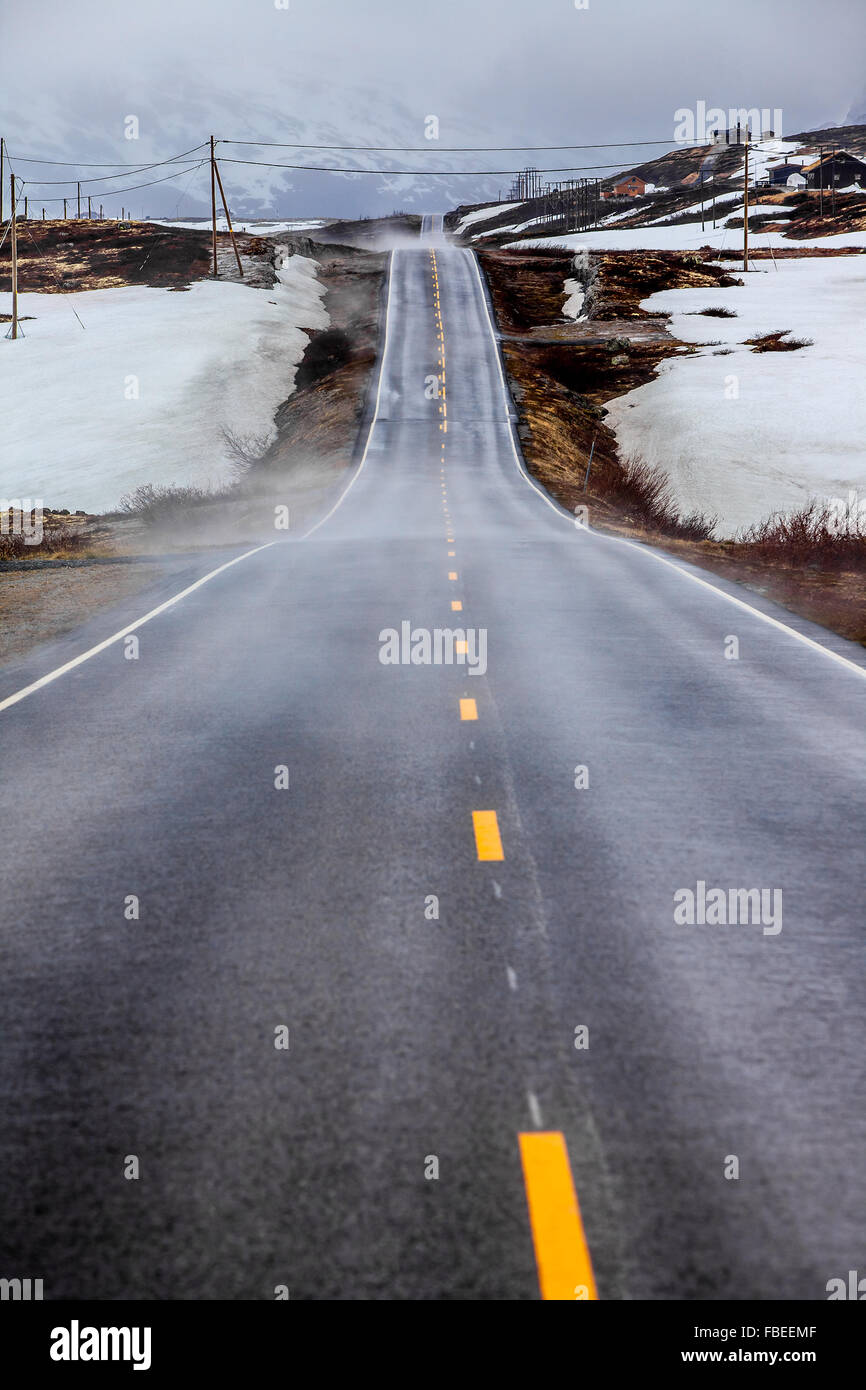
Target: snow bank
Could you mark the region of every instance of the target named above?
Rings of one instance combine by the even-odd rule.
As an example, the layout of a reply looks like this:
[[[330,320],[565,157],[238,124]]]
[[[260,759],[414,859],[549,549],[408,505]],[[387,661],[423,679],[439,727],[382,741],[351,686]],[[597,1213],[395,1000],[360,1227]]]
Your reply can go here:
[[[144,287],[113,288],[69,295],[24,293],[19,296],[19,314],[34,316],[21,325],[26,337],[13,342],[0,336],[0,409],[4,422],[5,459],[0,490],[4,496],[41,498],[48,505],[99,511],[115,509],[122,494],[143,483],[218,484],[230,478],[229,456],[220,430],[224,425],[239,435],[274,435],[274,410],[293,391],[295,370],[309,340],[306,330],[328,326],[315,261],[291,255],[278,270],[279,283],[270,290],[210,281],[195,282],[187,293]],[[0,312],[11,312],[11,295],[0,295]]]
[[[481,209],[465,214],[458,222],[455,229],[458,234],[462,232],[468,227],[480,222],[493,220],[504,213],[523,206],[519,201],[514,203],[490,205]]]
[[[584,286],[579,280],[569,278],[564,281],[564,289],[569,296],[563,305],[562,310],[563,316],[577,320],[581,315],[586,293]]]
[[[691,250],[706,245],[720,249],[743,251],[743,228],[729,229],[709,226],[702,232],[699,222],[613,230],[601,229],[544,238],[533,238],[514,243],[517,248],[532,250],[545,246],[574,250],[638,250],[642,249]],[[764,247],[796,249],[800,247],[866,247],[866,230],[810,239],[792,239],[780,233],[749,233],[749,242],[753,249]],[[732,216],[732,211],[726,208],[724,214],[726,218]],[[750,204],[750,212],[763,206]]]
[[[775,510],[792,510],[816,496],[846,500],[850,491],[866,496],[866,341],[862,329],[866,300],[866,258],[784,260],[745,277],[744,287],[664,291],[644,301],[644,307],[672,313],[671,333],[690,344],[717,340],[734,350],[728,355],[714,355],[720,348],[707,347],[700,356],[666,360],[655,380],[609,403],[608,423],[615,429],[622,457],[635,452],[669,473],[677,500],[686,511],[696,508],[719,515],[718,535],[725,536]],[[782,329],[814,340],[814,345],[793,352],[757,354],[740,345],[744,339]],[[689,311],[724,305],[738,312],[734,320],[690,315]]]
[[[234,231],[263,236],[272,236],[282,233],[316,229],[329,224],[321,220],[241,221],[232,221]],[[152,224],[175,228],[208,231],[212,231],[212,222],[210,218],[191,221],[176,221],[151,218]],[[228,232],[228,225],[224,216],[218,216],[217,221],[217,232]]]

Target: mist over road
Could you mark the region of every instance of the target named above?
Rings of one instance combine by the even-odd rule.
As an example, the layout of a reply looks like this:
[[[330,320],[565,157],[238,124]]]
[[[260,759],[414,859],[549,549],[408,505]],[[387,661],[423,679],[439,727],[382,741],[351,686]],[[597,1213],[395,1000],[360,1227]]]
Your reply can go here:
[[[3,974],[0,1037],[0,1274],[43,1278],[46,1298],[272,1299],[279,1285],[294,1298],[532,1299],[586,1267],[553,1220],[561,1191],[534,1157],[531,1136],[560,1134],[601,1299],[824,1299],[826,1280],[862,1266],[864,1113],[862,1103],[862,651],[751,596],[576,525],[522,474],[485,295],[473,253],[446,245],[439,218],[425,218],[420,245],[393,251],[377,413],[362,465],[336,509],[303,540],[269,546],[227,569],[141,628],[137,660],[118,642],[13,705],[1,701],[169,596],[170,590],[32,655],[25,673],[0,672],[0,790]],[[710,893],[766,889],[756,922],[713,922]],[[837,654],[836,661],[762,613]]]

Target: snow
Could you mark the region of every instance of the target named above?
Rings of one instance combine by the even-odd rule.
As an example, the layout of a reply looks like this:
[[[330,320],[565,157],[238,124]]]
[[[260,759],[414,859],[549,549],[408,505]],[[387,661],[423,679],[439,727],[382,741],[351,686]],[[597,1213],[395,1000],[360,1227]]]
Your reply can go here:
[[[796,509],[814,496],[846,502],[851,493],[866,496],[866,394],[861,390],[866,371],[866,339],[861,331],[866,301],[866,261],[858,257],[787,259],[745,278],[743,288],[667,290],[644,301],[644,308],[672,313],[671,333],[690,344],[718,340],[733,351],[718,357],[718,348],[708,347],[698,356],[667,359],[656,379],[609,403],[607,423],[615,429],[622,458],[634,452],[668,472],[680,507],[719,514],[718,536],[726,536],[774,511]],[[745,339],[785,328],[815,344],[792,352],[758,354],[741,345]],[[724,305],[736,310],[737,319],[690,316],[689,311]]]
[[[0,398],[6,453],[2,482],[3,496],[41,498],[47,505],[98,512],[116,508],[121,495],[141,484],[219,484],[231,477],[230,458],[220,431],[224,425],[236,434],[274,437],[274,410],[293,391],[294,371],[310,338],[303,329],[325,328],[330,320],[321,303],[325,289],[316,279],[317,263],[301,256],[283,256],[274,288],[256,289],[238,283],[199,281],[185,293],[146,287],[120,287],[73,294],[21,293],[19,314],[34,316],[21,325],[26,336],[14,342],[0,336]],[[11,312],[11,294],[0,295],[0,312]]]
[[[235,232],[241,232],[264,236],[270,236],[282,233],[316,229],[328,224],[320,220],[250,221],[233,221],[232,226]],[[150,221],[156,225],[184,229],[212,231],[212,222],[211,218],[192,221],[173,221],[151,218]],[[223,215],[217,218],[217,232],[228,232],[228,223]]]
[[[586,293],[584,286],[581,282],[570,277],[564,281],[564,289],[569,297],[565,302],[562,309],[563,316],[577,320],[580,316]]]
[[[513,202],[488,206],[466,214],[460,219],[456,227],[456,233],[461,233],[468,227],[478,222],[493,220],[503,213],[511,211],[524,205],[519,202]]]
[[[519,249],[537,250],[541,246],[575,250],[633,250],[646,249],[691,250],[707,245],[721,249],[742,251],[743,241],[742,228],[729,229],[709,226],[702,232],[700,224],[688,223],[612,230],[600,229],[545,238],[533,238],[513,243]],[[792,239],[780,233],[749,232],[749,244],[754,249],[764,247],[781,248],[824,247],[828,248],[849,247],[866,248],[866,230],[809,239]],[[735,215],[733,211],[725,209],[725,217]]]

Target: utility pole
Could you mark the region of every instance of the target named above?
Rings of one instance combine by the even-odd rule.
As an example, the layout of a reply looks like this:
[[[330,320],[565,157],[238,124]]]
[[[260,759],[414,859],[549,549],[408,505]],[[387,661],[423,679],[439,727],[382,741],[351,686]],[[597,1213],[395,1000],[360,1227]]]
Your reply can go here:
[[[705,221],[704,188],[704,171],[702,167],[701,172],[700,181],[701,203],[701,221],[702,233],[705,229]]]
[[[12,296],[12,314],[11,337],[14,341],[18,336],[18,273],[17,250],[16,210],[15,197],[15,177],[13,171],[10,175],[11,212],[11,252],[12,268],[11,272]]]
[[[835,219],[836,209],[836,175],[835,164],[836,150],[834,149],[831,154],[831,214]]]
[[[77,216],[80,220],[81,214],[81,203],[80,180],[77,184]]]
[[[213,165],[219,187],[220,193],[226,216],[228,228],[237,262],[239,272],[242,278],[244,273],[238,249],[227,203],[217,162],[215,160]]]
[[[28,218],[28,198],[25,194],[24,203],[24,219],[27,220]]]
[[[67,200],[64,196],[63,201],[63,217],[65,221],[67,218]]]
[[[88,220],[91,220],[91,197],[92,196],[88,195]]]
[[[218,273],[217,260],[216,202],[215,160],[214,145],[214,137],[210,136],[210,145],[211,179],[212,207],[212,272],[215,279]]]
[[[716,216],[715,193],[715,177],[713,173],[711,180],[712,213],[713,228],[716,229]]]
[[[824,147],[819,145],[819,217],[823,218],[823,157]]]
[[[5,140],[0,137],[0,224],[3,220],[3,205],[4,183],[5,161]]]
[[[749,205],[749,126],[747,121],[745,143],[744,188],[744,240],[743,267],[744,271],[748,271],[748,227]]]

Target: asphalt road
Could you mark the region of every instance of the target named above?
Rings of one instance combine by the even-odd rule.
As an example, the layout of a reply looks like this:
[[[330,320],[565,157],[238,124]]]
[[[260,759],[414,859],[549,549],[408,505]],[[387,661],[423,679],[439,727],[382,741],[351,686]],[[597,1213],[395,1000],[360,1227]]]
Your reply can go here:
[[[118,641],[13,705],[1,701],[116,630],[105,618],[33,655],[26,671],[0,672],[2,935],[0,1275],[43,1278],[46,1298],[271,1299],[282,1284],[293,1298],[538,1299],[540,1266],[574,1215],[564,1211],[546,1232],[529,1214],[519,1135],[562,1134],[601,1299],[824,1299],[826,1280],[862,1267],[864,1192],[862,893],[863,655],[852,647],[730,588],[642,549],[579,529],[535,491],[518,466],[485,298],[471,253],[445,246],[428,220],[420,247],[394,251],[378,413],[362,466],[336,510],[307,538],[274,545],[240,561],[140,628],[137,660]],[[699,884],[782,892],[782,928],[675,922],[674,894]],[[486,632],[486,672],[457,664],[383,664],[384,632],[460,628]],[[493,812],[504,858],[480,859],[472,812]],[[474,700],[477,719],[461,719],[461,700]]]

